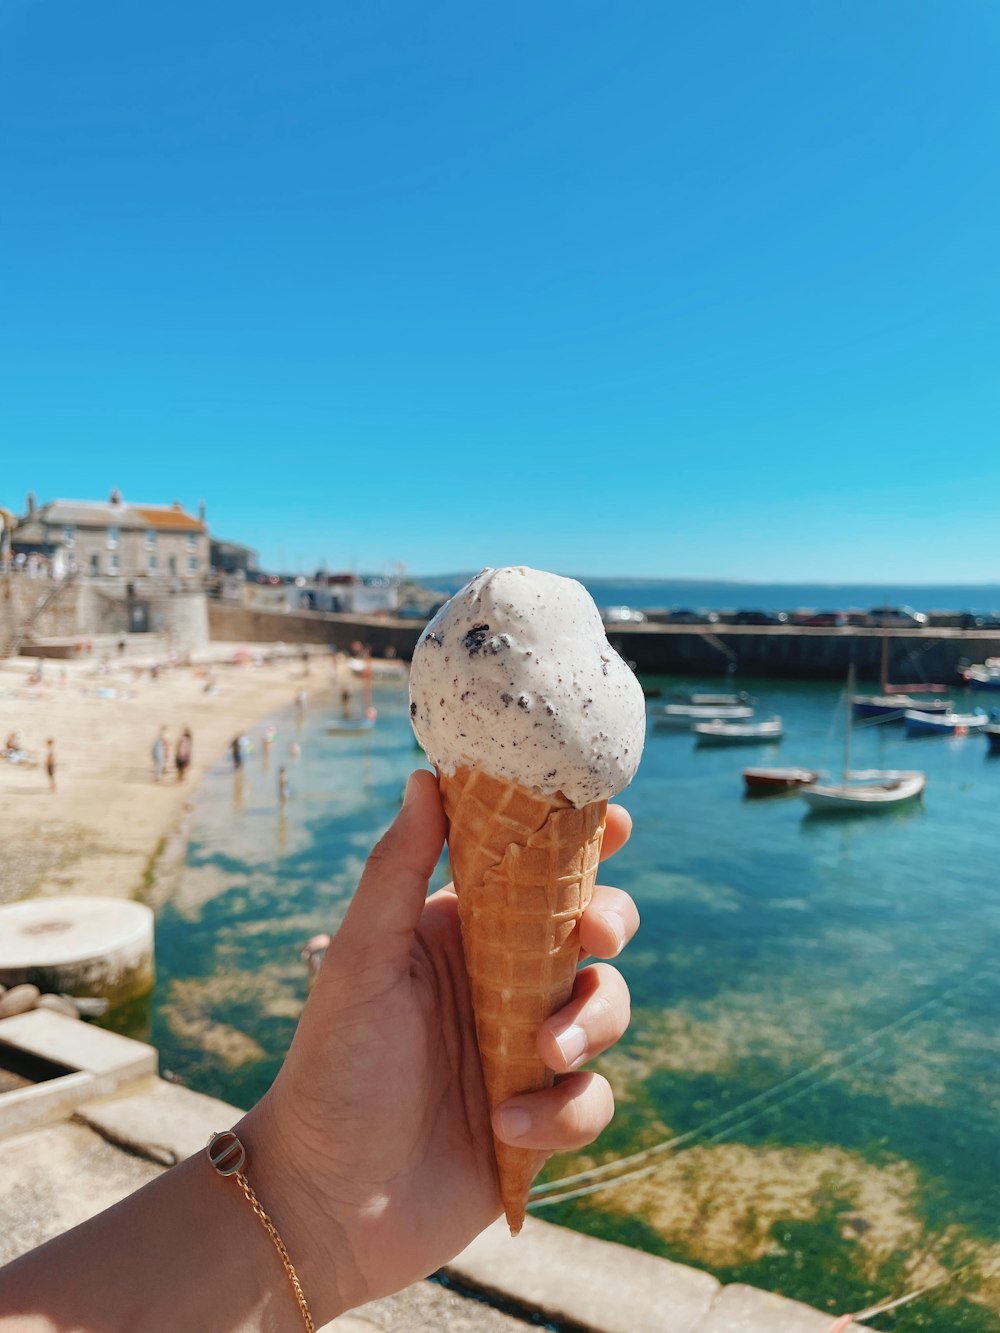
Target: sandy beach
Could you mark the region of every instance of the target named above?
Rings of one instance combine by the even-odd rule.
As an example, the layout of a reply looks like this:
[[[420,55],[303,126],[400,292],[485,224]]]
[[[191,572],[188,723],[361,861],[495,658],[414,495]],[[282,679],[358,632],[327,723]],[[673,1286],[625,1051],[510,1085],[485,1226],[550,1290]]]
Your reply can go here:
[[[181,823],[187,804],[196,798],[199,779],[244,728],[253,739],[267,715],[292,704],[300,690],[310,697],[330,689],[333,679],[329,657],[322,648],[313,651],[307,668],[298,649],[272,655],[269,644],[240,649],[239,644],[218,644],[191,665],[163,666],[154,677],[150,662],[133,656],[104,664],[46,661],[41,681],[31,679],[39,664],[31,658],[0,661],[0,748],[12,732],[20,732],[25,762],[0,761],[0,904],[35,893],[134,896],[148,886],[153,864],[169,833]],[[184,727],[193,733],[193,759],[183,781],[177,781],[172,748]],[[161,725],[167,727],[171,760],[163,780],[154,780],[152,746]],[[56,791],[51,791],[45,768],[46,741],[55,741]]]

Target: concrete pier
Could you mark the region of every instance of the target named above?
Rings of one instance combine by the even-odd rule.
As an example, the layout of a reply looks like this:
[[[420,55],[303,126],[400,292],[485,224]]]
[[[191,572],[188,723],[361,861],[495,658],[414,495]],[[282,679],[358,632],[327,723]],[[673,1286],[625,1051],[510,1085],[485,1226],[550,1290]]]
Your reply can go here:
[[[829,629],[795,625],[749,626],[729,624],[675,625],[650,623],[608,626],[608,635],[614,647],[642,673],[683,675],[709,679],[728,675],[843,680],[853,660],[860,681],[878,682],[885,640],[889,681],[957,683],[958,665],[1000,655],[1000,631],[970,630],[935,624],[919,629],[883,629],[853,625]],[[367,645],[377,657],[391,649],[400,660],[409,661],[423,624],[385,616],[362,617],[308,612],[285,614],[244,609],[215,603],[208,606],[212,641],[332,644],[343,650],[356,640]]]
[[[154,982],[154,919],[152,911],[142,904],[116,899],[79,896],[68,898],[35,898],[0,907],[0,984],[12,987],[29,983],[44,991],[70,995],[107,998],[113,1006],[149,992]]]

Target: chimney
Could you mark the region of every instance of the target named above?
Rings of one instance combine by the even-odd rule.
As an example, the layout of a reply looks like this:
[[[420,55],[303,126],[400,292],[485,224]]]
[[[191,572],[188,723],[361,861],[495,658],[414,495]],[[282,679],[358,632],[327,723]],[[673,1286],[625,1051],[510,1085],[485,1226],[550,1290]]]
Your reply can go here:
[[[121,505],[122,501],[122,496],[120,490],[117,488],[113,488],[110,494],[109,501],[112,505]]]
[[[34,515],[36,508],[36,497],[34,491],[29,491],[26,498],[27,506],[27,517],[30,518]]]
[[[206,522],[206,505],[204,500],[200,500],[198,507],[198,515],[200,523],[204,526]]]

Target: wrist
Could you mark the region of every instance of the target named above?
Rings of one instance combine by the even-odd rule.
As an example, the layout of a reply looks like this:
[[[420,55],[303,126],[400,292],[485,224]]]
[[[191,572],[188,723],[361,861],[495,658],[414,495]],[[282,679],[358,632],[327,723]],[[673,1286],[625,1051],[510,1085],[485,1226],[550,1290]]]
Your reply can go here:
[[[233,1128],[248,1152],[244,1173],[283,1241],[317,1328],[369,1299],[342,1208],[320,1182],[317,1157],[301,1140],[287,1118],[275,1114],[274,1088]],[[262,1225],[261,1235],[265,1243],[270,1243]]]

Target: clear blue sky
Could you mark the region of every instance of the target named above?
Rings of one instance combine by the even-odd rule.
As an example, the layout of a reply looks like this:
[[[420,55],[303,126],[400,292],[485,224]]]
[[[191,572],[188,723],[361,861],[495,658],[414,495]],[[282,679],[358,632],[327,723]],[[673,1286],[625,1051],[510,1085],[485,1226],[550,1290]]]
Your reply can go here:
[[[384,569],[394,560],[425,573],[516,561],[589,574],[989,582],[999,577],[1000,410],[1000,11],[993,0],[713,0],[712,4],[351,0],[317,3],[0,0],[0,503],[21,508],[24,494],[101,498],[116,484],[131,500],[205,502],[215,532],[259,547],[267,563]]]

